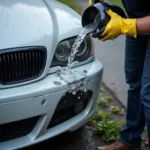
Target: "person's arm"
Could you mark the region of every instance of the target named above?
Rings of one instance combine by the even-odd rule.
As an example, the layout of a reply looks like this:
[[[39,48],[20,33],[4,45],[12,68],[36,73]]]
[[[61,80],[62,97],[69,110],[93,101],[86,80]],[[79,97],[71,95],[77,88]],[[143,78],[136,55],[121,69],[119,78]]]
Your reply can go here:
[[[137,36],[138,35],[150,35],[150,16],[145,17],[141,18],[126,18],[128,19],[123,18],[117,14],[112,11],[113,10],[108,10],[107,12],[110,17],[111,18],[109,23],[108,23],[106,27],[103,28],[104,32],[103,33],[99,32],[93,33],[93,35],[92,36],[101,40],[107,40],[112,39],[112,40],[116,38],[120,35],[123,34],[127,34],[134,37],[135,39]],[[90,5],[98,1],[104,1],[102,0],[89,0],[89,5]]]
[[[126,34],[134,37],[135,39],[137,36],[138,35],[150,35],[150,16],[148,16],[141,18],[123,18],[117,14],[115,13],[110,9],[107,12],[110,17],[110,21],[109,22],[106,26],[103,33],[99,32],[93,33],[93,35],[91,35],[95,38],[98,38],[103,41],[112,39],[112,40],[116,38],[120,35],[122,34]]]
[[[116,13],[114,12],[110,9],[106,11],[109,16],[110,16],[110,20],[106,26],[99,31],[93,33],[92,36],[92,37],[97,38],[104,41],[106,40],[110,40],[110,39],[114,40],[116,38],[120,35],[125,34],[132,36],[135,38],[137,37],[137,35],[136,20],[138,19],[134,18],[123,18]],[[104,32],[101,32],[102,31]]]
[[[137,32],[138,35],[150,35],[150,16],[146,16],[148,17],[141,18],[136,20],[136,24]]]

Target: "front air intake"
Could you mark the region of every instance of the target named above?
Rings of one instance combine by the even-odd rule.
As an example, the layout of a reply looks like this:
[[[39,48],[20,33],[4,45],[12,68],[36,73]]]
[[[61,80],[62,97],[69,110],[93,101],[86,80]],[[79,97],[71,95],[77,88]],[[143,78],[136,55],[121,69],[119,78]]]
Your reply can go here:
[[[45,67],[46,61],[46,49],[43,47],[27,47],[23,48],[17,48],[2,50],[0,50],[0,84],[6,85],[4,84],[11,84],[23,82],[34,79],[40,76],[43,72]]]

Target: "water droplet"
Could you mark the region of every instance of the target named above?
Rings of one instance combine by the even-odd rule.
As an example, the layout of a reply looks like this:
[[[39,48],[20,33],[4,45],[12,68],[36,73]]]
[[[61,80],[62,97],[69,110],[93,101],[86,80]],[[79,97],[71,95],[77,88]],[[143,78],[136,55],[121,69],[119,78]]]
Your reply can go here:
[[[57,81],[52,82],[56,85],[61,85],[61,82]]]
[[[76,91],[73,91],[72,94],[75,95],[76,95]]]
[[[61,70],[57,70],[56,73],[58,76],[61,72]]]
[[[46,103],[46,99],[44,99],[41,101],[41,105],[45,105]]]
[[[86,74],[87,72],[87,70],[85,70],[82,72]]]

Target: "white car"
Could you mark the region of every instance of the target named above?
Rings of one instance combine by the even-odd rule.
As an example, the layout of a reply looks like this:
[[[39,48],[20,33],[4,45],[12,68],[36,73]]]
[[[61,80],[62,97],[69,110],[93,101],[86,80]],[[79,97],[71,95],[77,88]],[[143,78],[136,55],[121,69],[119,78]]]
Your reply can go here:
[[[65,67],[66,67],[72,44],[81,30],[81,16],[71,9],[63,4],[55,0],[1,0],[0,3],[0,150],[9,150],[21,148],[32,145],[51,138],[67,131],[73,131],[81,127],[88,121],[95,110],[96,106],[96,102],[99,92],[102,77],[103,67],[101,63],[94,57],[94,49],[92,40],[89,35],[85,39],[75,57],[72,70],[75,71],[87,73],[88,80],[86,92],[78,88],[76,94],[69,92],[69,87],[67,83],[59,78],[56,74],[57,71]],[[81,81],[76,81],[77,83]]]

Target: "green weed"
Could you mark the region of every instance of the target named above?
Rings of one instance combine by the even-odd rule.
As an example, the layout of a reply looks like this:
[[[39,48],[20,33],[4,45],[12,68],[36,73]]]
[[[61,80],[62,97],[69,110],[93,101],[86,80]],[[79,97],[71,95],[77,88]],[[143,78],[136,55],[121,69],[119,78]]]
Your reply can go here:
[[[112,98],[111,96],[107,96],[99,98],[97,102],[100,107],[106,107],[107,106],[109,101],[113,99]]]
[[[123,115],[125,111],[125,109],[120,107],[121,106],[111,106],[109,109],[111,112],[116,114]]]
[[[104,88],[100,88],[100,93],[104,92]]]
[[[91,121],[90,122],[96,132],[96,133],[101,134],[103,140],[106,142],[110,143],[116,141],[119,137],[120,132],[124,123],[124,121],[116,120],[111,120],[110,118],[111,112],[96,111]]]

